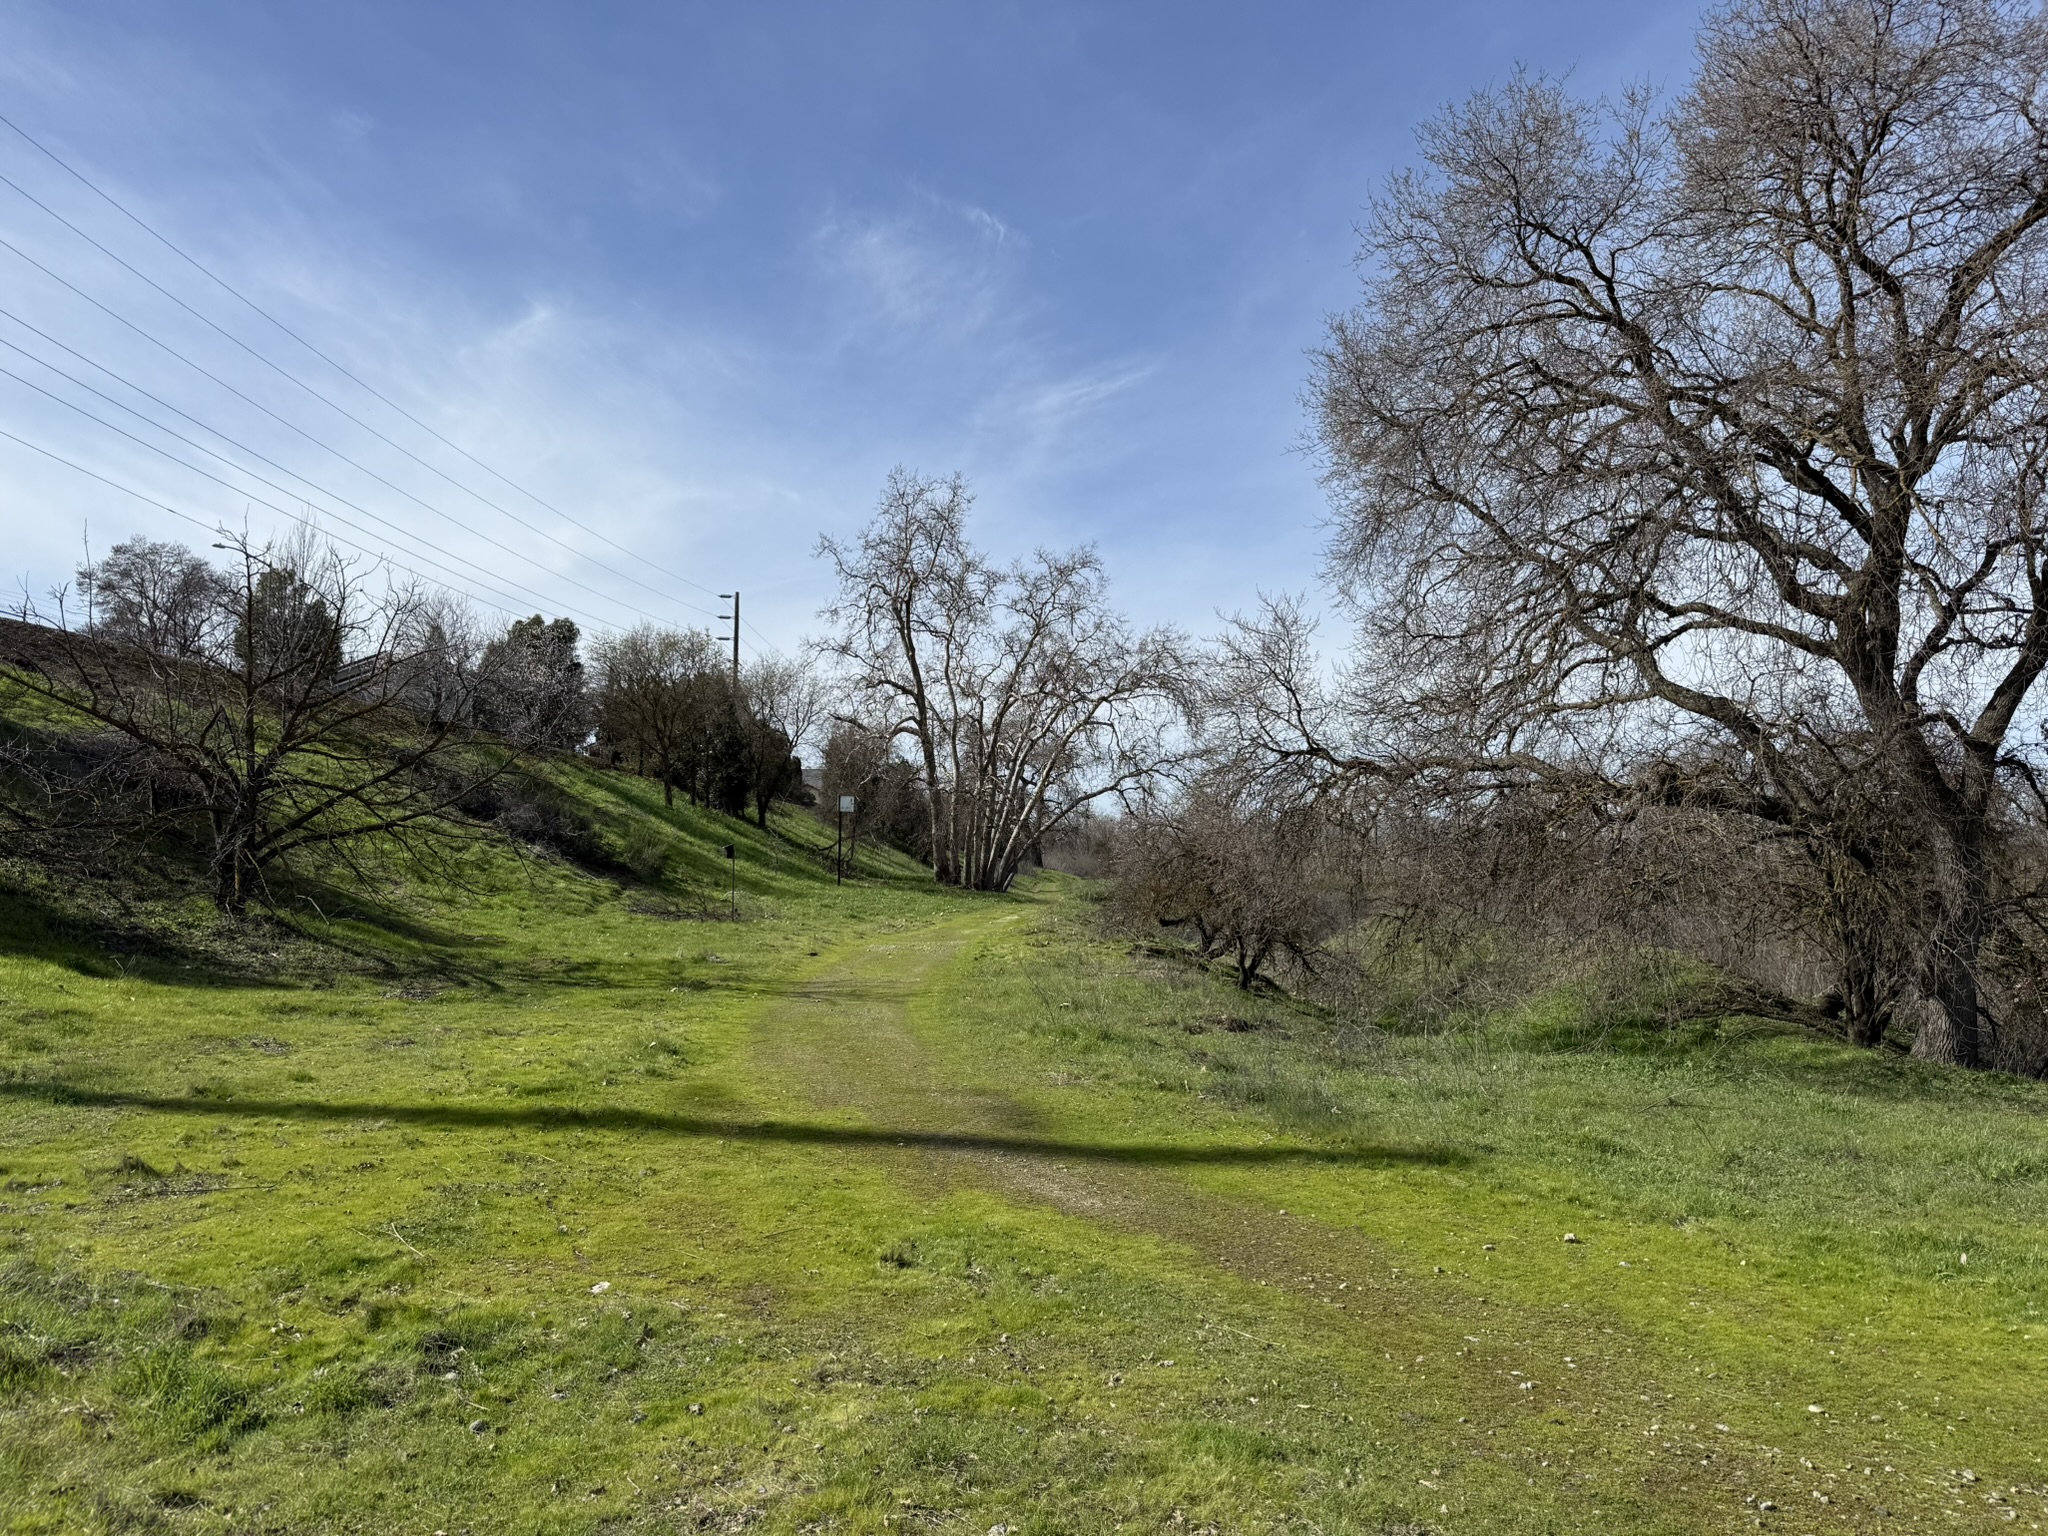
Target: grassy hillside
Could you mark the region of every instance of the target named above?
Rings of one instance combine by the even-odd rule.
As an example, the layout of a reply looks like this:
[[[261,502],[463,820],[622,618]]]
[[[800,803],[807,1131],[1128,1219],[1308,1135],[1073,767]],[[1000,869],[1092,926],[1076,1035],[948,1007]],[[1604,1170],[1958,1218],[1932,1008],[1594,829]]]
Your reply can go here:
[[[827,835],[796,815],[768,831],[677,808],[637,781],[564,767],[561,793],[647,881],[484,848],[456,890],[416,875],[224,944],[198,916],[159,906],[122,914],[32,877],[0,906],[0,1526],[12,1531],[769,1532],[1962,1530],[2048,1520],[2048,1087],[1850,1054],[1744,1019],[1619,1050],[1574,1048],[1575,996],[1546,997],[1488,1029],[1426,1038],[1351,1029],[1098,934],[1087,888],[1053,876],[1002,899],[937,893],[903,863],[870,855],[860,882],[838,888],[815,853]],[[725,921],[726,842],[737,847],[740,921]]]

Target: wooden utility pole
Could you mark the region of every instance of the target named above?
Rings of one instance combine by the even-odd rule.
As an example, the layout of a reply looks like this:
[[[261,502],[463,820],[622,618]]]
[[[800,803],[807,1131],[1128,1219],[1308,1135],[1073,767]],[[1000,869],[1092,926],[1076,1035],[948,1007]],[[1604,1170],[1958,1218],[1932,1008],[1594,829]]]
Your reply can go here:
[[[733,592],[719,595],[722,599],[729,599],[732,605],[731,615],[719,615],[721,619],[729,618],[731,623],[732,671],[733,682],[736,690],[739,684],[741,663],[740,656],[740,592],[736,588]]]

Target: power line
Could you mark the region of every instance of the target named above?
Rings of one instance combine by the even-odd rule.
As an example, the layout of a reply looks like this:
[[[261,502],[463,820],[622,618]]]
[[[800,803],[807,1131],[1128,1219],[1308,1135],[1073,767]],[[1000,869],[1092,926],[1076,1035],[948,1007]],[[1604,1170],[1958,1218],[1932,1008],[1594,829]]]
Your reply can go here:
[[[474,497],[529,531],[556,544],[578,559],[585,560],[610,574],[679,606],[701,613],[707,611],[687,603],[576,551],[572,546],[518,517],[453,479],[391,439],[284,371],[178,298],[85,234],[4,176],[0,174],[0,183],[5,183],[40,208],[132,273],[244,350],[337,411],[344,417],[465,493]],[[206,369],[162,340],[92,296],[10,242],[0,237],[0,244],[69,290],[160,347],[202,375],[292,430],[366,474],[370,475],[391,489],[452,522],[457,521],[448,514],[327,444]],[[585,584],[565,575],[563,579],[596,595],[607,596]],[[645,615],[653,620],[655,615]],[[632,610],[644,614],[644,610]]]
[[[1,306],[0,315],[94,369],[228,445],[325,496],[431,549],[440,547],[313,479],[294,470],[163,399],[129,379],[36,327]],[[46,370],[156,429],[286,495],[300,494],[280,485],[189,438],[7,339],[0,336],[0,345],[27,357]],[[465,556],[440,550],[490,579],[518,588],[550,606],[559,606],[558,600]],[[439,513],[457,528],[478,538],[486,538],[479,531],[444,513]],[[511,550],[514,555],[546,570],[539,562],[517,550]],[[655,617],[629,604],[620,605],[651,620]],[[600,593],[594,593],[608,601],[618,601]],[[608,625],[609,620],[595,619],[601,625]],[[23,380],[31,389],[40,387]]]
[[[449,514],[328,443],[260,402],[149,331],[126,317],[1,236],[0,245],[63,287],[213,383],[316,446],[419,506],[477,537],[484,537]],[[656,622],[660,622],[657,616],[569,576],[561,574],[560,579],[607,602],[611,602]],[[60,346],[64,345],[9,312],[9,318]],[[716,617],[706,610],[667,596],[667,601],[710,617]],[[64,348],[73,355],[90,362],[72,348]],[[180,410],[180,415],[193,419]],[[112,376],[112,371],[101,368]],[[177,409],[166,404],[167,409]]]
[[[503,588],[511,587],[551,608],[561,606],[556,599],[495,572],[471,560],[408,531],[380,515],[330,493],[324,493],[342,504],[424,547],[470,568],[475,574],[467,578],[474,581],[478,575],[488,579],[484,590],[495,591],[499,596],[515,601]],[[206,471],[98,416],[76,404],[0,365],[0,375],[10,378],[110,431],[170,460],[171,462],[224,486],[238,494],[248,494],[244,489]],[[295,494],[289,487],[280,485],[185,436],[148,418],[88,385],[52,368],[53,372],[120,409],[125,410],[159,431],[216,460],[282,495],[291,496]],[[376,536],[334,513],[329,508],[318,508],[334,520],[366,537],[372,538]],[[606,621],[579,609],[569,608],[565,611],[579,614],[591,622],[604,626]],[[429,560],[438,569],[456,574],[451,567]],[[18,352],[23,350],[0,338],[0,343]],[[256,499],[262,504],[283,511],[273,504]],[[487,582],[501,582],[502,586],[491,586]],[[48,369],[49,364],[41,363]]]
[[[179,458],[170,452],[139,437],[97,416],[79,405],[61,398],[0,365],[0,374],[10,378],[68,408],[112,432],[133,442],[147,450],[167,459],[174,464],[271,510],[309,527],[314,526],[310,521],[293,512],[288,508],[268,501],[243,487]],[[477,575],[465,573],[431,558],[407,552],[411,558],[418,559],[457,580],[477,581]],[[329,518],[363,537],[375,540],[377,536],[326,508],[313,508],[322,512]],[[544,595],[503,578],[492,576],[492,580],[503,582],[505,586],[515,587],[551,608],[562,606]],[[464,564],[470,564],[457,555],[416,536],[410,536],[427,549]],[[274,490],[288,496],[294,493],[257,475],[243,467],[230,464],[234,468]],[[392,553],[387,549],[350,543],[351,547],[377,558],[390,559]],[[520,601],[501,588],[485,582],[481,584],[485,590],[514,603]],[[568,608],[568,612],[577,614],[595,624],[604,625],[605,621],[580,609]],[[207,452],[202,446],[194,444],[202,452]],[[487,577],[492,575],[487,572],[480,572]],[[378,517],[378,522],[389,522]],[[313,506],[312,502],[307,502],[308,507]],[[421,573],[412,572],[415,576]]]
[[[551,503],[446,436],[326,353],[174,242],[12,120],[0,114],[3,124],[120,214],[271,325],[431,437],[556,516],[661,575],[712,596],[711,588],[661,565]],[[0,181],[111,260],[246,353],[399,453],[528,531],[617,578],[693,612],[712,617],[708,610],[684,601],[593,558],[452,477],[345,408],[196,309],[2,173]],[[10,251],[223,388],[346,463],[476,537],[486,536],[395,484],[262,405],[63,278],[9,242],[0,240]],[[235,441],[122,378],[122,383],[226,441]],[[743,625],[760,647],[779,657],[781,650],[752,622]],[[234,445],[298,480],[306,478],[240,444]],[[611,603],[619,600],[572,578],[562,579]],[[119,380],[118,375],[65,346],[66,351]],[[63,348],[61,343],[10,315],[17,323]],[[545,571],[540,562],[515,549],[510,552]],[[620,605],[656,622],[661,621],[628,603]],[[333,499],[356,505],[328,490]]]
[[[538,495],[442,434],[354,373],[247,296],[221,276],[203,264],[103,189],[10,119],[0,114],[0,123],[2,123],[88,189],[196,270],[219,286],[258,315],[348,379],[438,441],[538,505],[548,510],[566,522],[645,565],[658,573],[708,594],[712,591],[709,587],[665,568],[648,559],[645,555],[633,550],[575,518]],[[268,365],[283,373],[283,370],[223,330],[220,334],[227,335]],[[70,223],[52,212],[52,216],[58,219],[100,249],[106,250]],[[497,506],[467,487],[462,487],[489,505]],[[501,508],[495,508],[516,521],[521,521],[513,514]],[[109,256],[126,267],[127,263],[108,251]],[[294,377],[292,381],[299,384],[317,396],[317,391],[313,391]],[[159,287],[158,291],[165,292],[183,307],[190,308]],[[213,321],[207,320],[208,325],[213,325]],[[341,410],[340,406],[332,406],[337,410]],[[36,206],[44,207],[39,201]],[[22,196],[30,196],[23,191]],[[376,431],[366,426],[366,430]],[[152,282],[151,287],[159,286]],[[15,186],[11,181],[7,185]],[[143,281],[152,281],[145,277]],[[198,311],[190,311],[196,315]],[[442,473],[436,469],[434,473]]]
[[[612,575],[670,601],[677,601],[666,593],[584,554],[560,539],[530,523],[451,476],[374,427],[252,347],[118,255],[2,173],[0,181],[117,264],[239,348],[363,430],[443,480],[528,530]]]
[[[223,534],[227,531],[219,524],[209,524],[167,503],[88,468],[51,450],[0,427],[0,436],[32,451],[212,534]],[[302,526],[366,555],[389,563],[393,568],[424,581],[433,581],[422,573],[389,558],[388,552],[372,549],[326,533],[310,520],[257,498],[250,498],[291,518]],[[520,611],[476,596],[458,587],[457,591],[512,618],[518,618]]]

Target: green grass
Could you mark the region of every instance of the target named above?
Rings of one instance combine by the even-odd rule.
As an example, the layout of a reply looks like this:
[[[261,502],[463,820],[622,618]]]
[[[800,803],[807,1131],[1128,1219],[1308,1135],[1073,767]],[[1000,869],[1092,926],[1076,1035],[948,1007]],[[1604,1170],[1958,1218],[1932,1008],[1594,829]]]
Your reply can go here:
[[[768,832],[681,807],[627,778],[563,767],[559,782],[662,882],[657,888],[482,849],[458,893],[416,876],[229,943],[181,908],[83,915],[51,879],[0,904],[0,1527],[15,1531],[1113,1531],[1958,1530],[2048,1520],[2048,1087],[1855,1054],[1740,1018],[1666,1032],[1582,991],[1545,995],[1480,1027],[1412,1036],[1342,1024],[1098,934],[1087,888],[1054,876],[1003,899],[942,894],[884,855],[839,888],[816,855],[830,832],[794,814]],[[724,921],[727,842],[737,846],[741,922]]]

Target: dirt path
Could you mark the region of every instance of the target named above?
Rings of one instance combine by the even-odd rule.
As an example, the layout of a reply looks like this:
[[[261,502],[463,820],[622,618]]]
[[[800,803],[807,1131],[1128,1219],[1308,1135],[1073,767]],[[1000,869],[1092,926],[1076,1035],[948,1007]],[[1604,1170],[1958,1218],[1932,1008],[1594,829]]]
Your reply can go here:
[[[1613,1405],[1649,1402],[1648,1364],[1627,1335],[1546,1317],[1510,1316],[1454,1281],[1409,1272],[1363,1233],[1290,1216],[1271,1203],[1214,1195],[1176,1169],[1108,1148],[1064,1144],[1021,1102],[958,1081],[909,1022],[909,1006],[979,934],[1016,917],[990,913],[869,944],[841,958],[760,1019],[754,1058],[793,1100],[812,1112],[852,1115],[901,1135],[901,1150],[879,1148],[895,1177],[935,1196],[966,1186],[1053,1208],[1093,1225],[1106,1255],[1129,1239],[1162,1241],[1186,1250],[1190,1272],[1211,1274],[1238,1322],[1208,1324],[1275,1341],[1269,1348],[1343,1372],[1359,1406],[1376,1405],[1389,1434],[1407,1427],[1511,1478],[1525,1504],[1548,1508],[1567,1528],[1595,1495],[1576,1467],[1596,1466],[1601,1495],[1624,1493],[1655,1510],[1654,1525],[1687,1531],[1755,1529],[1752,1501],[1777,1481],[1763,1457],[1720,1438],[1704,1461],[1657,1434],[1618,1434]],[[1663,1394],[1657,1398],[1672,1425],[1715,1418],[1713,1402]],[[1521,1368],[1543,1355],[1541,1392],[1520,1391]],[[1807,1518],[1807,1528],[1854,1526],[1850,1509]],[[1575,1360],[1567,1385],[1554,1385],[1566,1357]]]

